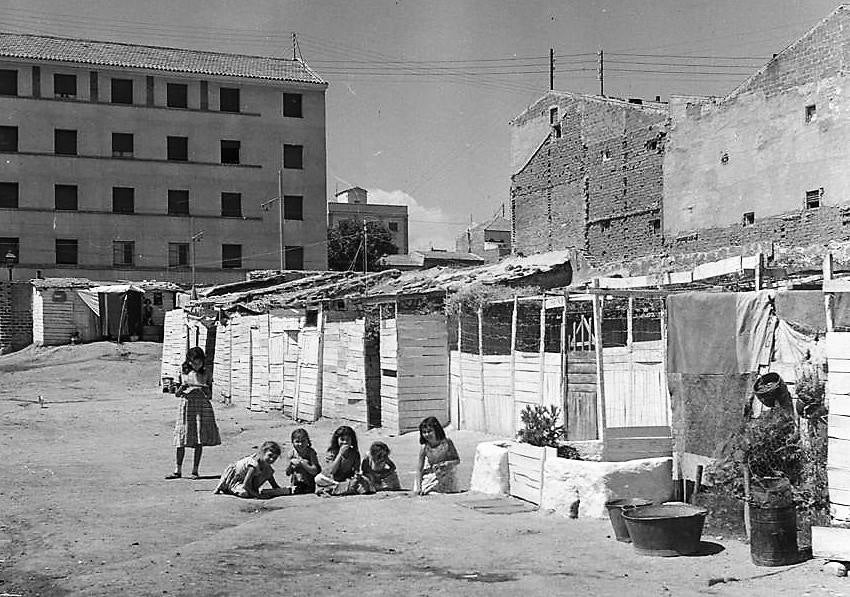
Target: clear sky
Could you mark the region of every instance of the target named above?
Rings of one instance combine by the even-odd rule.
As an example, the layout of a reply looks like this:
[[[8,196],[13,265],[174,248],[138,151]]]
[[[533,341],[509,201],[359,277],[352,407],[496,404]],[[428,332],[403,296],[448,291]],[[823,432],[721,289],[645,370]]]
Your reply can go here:
[[[619,97],[667,98],[670,94],[723,94],[831,12],[839,4],[833,0],[579,0],[565,1],[519,0],[153,0],[0,0],[1,30],[291,57],[291,32],[297,32],[302,57],[330,83],[327,95],[328,195],[351,185],[370,190],[370,201],[409,204],[412,247],[453,247],[452,238],[472,220],[480,221],[496,213],[509,200],[509,120],[548,89],[548,53],[554,47],[556,58],[555,89],[597,93],[596,51],[605,50],[605,93]]]

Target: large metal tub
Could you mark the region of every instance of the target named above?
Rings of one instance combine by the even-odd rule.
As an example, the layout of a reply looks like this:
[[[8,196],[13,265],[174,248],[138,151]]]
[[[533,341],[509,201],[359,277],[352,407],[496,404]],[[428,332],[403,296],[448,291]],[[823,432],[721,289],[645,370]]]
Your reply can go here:
[[[671,556],[695,554],[699,551],[702,531],[707,513],[707,509],[682,503],[667,503],[658,505],[640,506],[624,509],[622,515],[636,552],[644,555],[657,556]]]

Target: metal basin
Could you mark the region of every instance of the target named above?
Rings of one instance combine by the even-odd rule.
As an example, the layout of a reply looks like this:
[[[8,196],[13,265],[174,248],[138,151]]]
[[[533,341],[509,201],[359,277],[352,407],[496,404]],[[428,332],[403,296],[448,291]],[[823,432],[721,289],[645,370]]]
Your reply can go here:
[[[651,505],[652,501],[639,498],[612,499],[605,504],[615,535],[617,541],[629,543],[631,540],[626,524],[622,517],[622,511],[628,508],[639,506]]]
[[[639,506],[622,510],[622,516],[626,523],[627,528],[636,552],[644,555],[657,556],[672,556],[693,554],[699,552],[701,535],[707,513],[707,509],[682,503],[672,504]]]

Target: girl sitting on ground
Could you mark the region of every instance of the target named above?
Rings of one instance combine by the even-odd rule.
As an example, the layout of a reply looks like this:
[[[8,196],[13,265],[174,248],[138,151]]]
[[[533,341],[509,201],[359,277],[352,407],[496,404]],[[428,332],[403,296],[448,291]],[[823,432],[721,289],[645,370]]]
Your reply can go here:
[[[292,432],[291,437],[292,448],[288,456],[289,460],[285,473],[289,476],[293,494],[311,494],[315,492],[315,477],[321,470],[316,451],[312,448],[310,439],[306,429],[298,428]]]
[[[386,443],[379,441],[375,441],[370,446],[369,453],[363,460],[361,466],[361,471],[364,477],[370,482],[371,488],[375,491],[393,491],[402,489],[400,483],[394,462],[389,458],[390,450]]]
[[[322,472],[315,477],[317,495],[334,496],[372,493],[367,480],[359,474],[360,458],[356,435],[353,429],[348,426],[340,426],[333,433],[325,460],[326,464]]]
[[[442,426],[436,417],[426,417],[419,425],[421,447],[414,490],[419,495],[425,495],[432,492],[443,493],[457,492],[456,468],[461,460],[452,441],[446,436]]]
[[[243,498],[265,499],[292,494],[292,489],[280,487],[275,480],[272,465],[281,455],[281,446],[275,441],[265,441],[255,454],[241,459],[227,466],[223,473],[214,493],[232,495]],[[270,485],[270,489],[261,489],[266,482]]]

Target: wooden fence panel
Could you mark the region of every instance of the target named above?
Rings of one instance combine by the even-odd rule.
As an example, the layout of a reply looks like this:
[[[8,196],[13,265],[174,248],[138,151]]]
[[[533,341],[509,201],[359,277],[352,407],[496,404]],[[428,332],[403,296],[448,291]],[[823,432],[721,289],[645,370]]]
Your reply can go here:
[[[850,368],[850,332],[828,332],[826,336],[826,351],[828,362],[827,396],[830,413],[827,418],[828,426],[828,445],[827,468],[831,515],[834,521],[844,524],[850,523],[850,387],[846,373]]]

